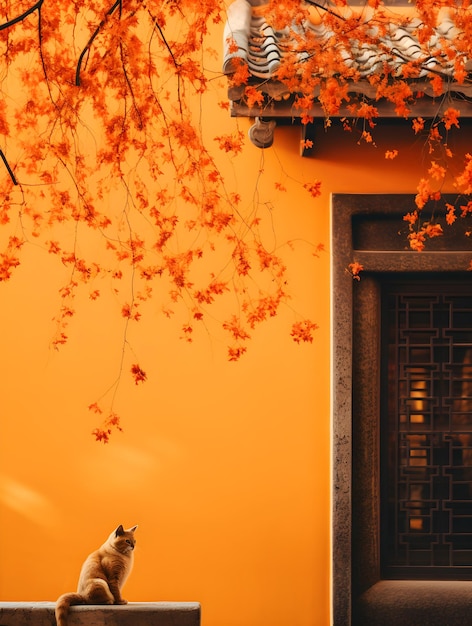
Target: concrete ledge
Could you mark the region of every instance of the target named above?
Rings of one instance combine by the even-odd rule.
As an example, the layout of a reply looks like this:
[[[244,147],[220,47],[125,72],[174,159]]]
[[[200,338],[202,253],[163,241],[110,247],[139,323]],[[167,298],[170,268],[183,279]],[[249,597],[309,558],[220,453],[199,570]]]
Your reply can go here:
[[[374,585],[363,594],[358,601],[353,622],[353,626],[430,626],[463,626],[469,622],[472,611],[472,581],[403,581],[384,580]]]
[[[200,604],[193,602],[161,602],[147,603],[130,603],[126,605],[100,605],[78,606],[71,607],[69,615],[69,626],[200,626]],[[56,626],[54,614],[55,602],[0,602],[0,626]]]

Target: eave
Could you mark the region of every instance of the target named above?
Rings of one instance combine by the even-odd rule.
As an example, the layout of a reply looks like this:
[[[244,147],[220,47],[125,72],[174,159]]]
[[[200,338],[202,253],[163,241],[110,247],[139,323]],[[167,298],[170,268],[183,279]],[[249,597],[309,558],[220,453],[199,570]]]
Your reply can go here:
[[[273,132],[277,123],[299,123],[300,118],[326,119],[326,114],[318,100],[319,86],[312,92],[313,106],[302,111],[295,106],[297,94],[290,91],[285,84],[277,79],[277,71],[287,46],[287,32],[291,32],[289,24],[283,33],[274,31],[261,16],[260,7],[264,3],[248,0],[236,0],[230,7],[225,33],[224,72],[231,76],[237,63],[247,63],[249,75],[248,85],[256,89],[263,97],[263,104],[249,108],[245,95],[246,85],[229,85],[228,96],[231,106],[231,116],[255,118],[255,122],[249,134],[254,144],[261,148],[270,146],[273,141]],[[416,38],[413,26],[404,28],[392,25],[387,37],[382,38],[383,51],[370,44],[366,46],[355,41],[352,49],[346,52],[346,63],[355,68],[359,79],[348,82],[348,101],[344,101],[338,111],[331,118],[353,118],[352,103],[367,102],[375,106],[378,119],[416,118],[435,119],[448,107],[459,109],[461,118],[472,118],[472,63],[469,59],[465,65],[467,75],[463,83],[454,82],[454,60],[437,54],[432,42],[429,48],[431,54],[427,57],[421,56],[421,68],[418,78],[405,80],[413,95],[406,104],[407,111],[398,112],[394,103],[384,98],[377,98],[377,89],[372,79],[385,61],[384,49],[389,46],[394,53],[389,61],[397,73],[403,64],[423,53]],[[458,31],[446,12],[437,25],[437,40],[447,39],[453,47]],[[326,37],[326,29],[320,25],[307,24],[306,30],[316,37]],[[441,76],[442,84],[439,93],[434,93],[430,78],[434,74]],[[302,139],[312,138],[312,124],[302,124]],[[239,45],[236,52],[228,46],[229,37]],[[302,155],[311,152],[302,147]]]

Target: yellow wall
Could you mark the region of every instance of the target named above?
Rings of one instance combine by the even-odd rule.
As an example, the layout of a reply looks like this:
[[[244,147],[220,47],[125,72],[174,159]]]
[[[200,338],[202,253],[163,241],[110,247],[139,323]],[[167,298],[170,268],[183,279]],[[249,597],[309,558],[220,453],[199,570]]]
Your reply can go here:
[[[408,122],[379,130],[376,147],[356,144],[356,138],[336,128],[318,133],[314,158],[299,158],[297,129],[277,128],[274,146],[263,153],[248,143],[243,155],[223,163],[230,182],[244,197],[243,205],[250,209],[256,189],[279,242],[297,240],[295,251],[285,247],[280,251],[290,268],[289,288],[295,299],[272,320],[257,330],[242,361],[229,364],[221,341],[202,332],[191,346],[178,340],[178,324],[152,313],[132,329],[132,343],[149,376],[147,384],[137,387],[125,377],[120,388],[117,410],[123,417],[124,434],[115,434],[107,447],[95,442],[89,433],[100,421],[85,408],[113,382],[120,354],[123,322],[111,293],[92,303],[85,297],[71,326],[69,343],[58,353],[50,348],[54,317],[60,304],[57,292],[65,276],[48,254],[32,245],[25,248],[24,260],[10,283],[0,284],[1,359],[0,520],[2,535],[0,563],[0,600],[53,600],[61,593],[75,588],[81,562],[118,524],[139,525],[135,567],[123,595],[130,601],[189,600],[203,603],[203,626],[325,626],[329,625],[330,501],[329,202],[331,192],[414,192],[422,170],[422,143],[407,129]],[[296,318],[292,308],[320,324],[313,344],[297,346],[289,337],[289,327]],[[214,93],[207,108],[215,135],[236,123],[215,105],[224,95]],[[313,200],[301,185],[315,179],[323,180],[323,195]],[[406,147],[395,161],[384,160],[385,149]],[[325,243],[326,252],[314,258],[309,244]],[[285,184],[287,192],[277,192],[274,182]],[[249,123],[238,122],[246,132]]]

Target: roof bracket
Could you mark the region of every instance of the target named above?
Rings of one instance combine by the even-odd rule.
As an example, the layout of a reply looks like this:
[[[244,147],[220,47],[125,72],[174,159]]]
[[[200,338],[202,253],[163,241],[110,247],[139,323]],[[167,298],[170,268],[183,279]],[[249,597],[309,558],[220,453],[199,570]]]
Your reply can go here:
[[[256,117],[254,123],[250,128],[248,134],[251,141],[256,147],[263,149],[270,147],[273,143],[276,124],[276,120],[265,120],[260,117]]]

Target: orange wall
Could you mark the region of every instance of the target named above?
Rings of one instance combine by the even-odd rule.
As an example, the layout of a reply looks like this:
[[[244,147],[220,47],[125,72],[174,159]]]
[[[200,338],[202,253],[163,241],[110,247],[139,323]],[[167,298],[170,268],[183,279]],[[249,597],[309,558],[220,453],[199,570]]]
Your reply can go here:
[[[0,520],[3,541],[0,559],[0,600],[54,600],[60,593],[74,589],[82,560],[120,523],[139,526],[135,567],[123,595],[131,601],[193,600],[202,602],[204,626],[327,626],[329,622],[330,507],[330,442],[329,205],[331,192],[414,192],[422,170],[422,144],[408,130],[402,135],[398,125],[379,130],[376,147],[356,144],[356,138],[336,128],[318,133],[314,158],[299,158],[297,129],[277,128],[274,146],[263,153],[248,143],[243,155],[223,162],[230,185],[243,195],[243,205],[250,209],[257,189],[262,211],[273,221],[274,245],[288,239],[298,242],[294,251],[286,247],[280,251],[289,266],[293,302],[255,333],[246,356],[238,363],[227,363],[225,348],[217,338],[201,334],[191,346],[178,340],[178,325],[152,313],[132,329],[132,343],[148,374],[148,383],[138,388],[125,377],[121,385],[117,409],[123,417],[124,434],[115,434],[107,447],[94,442],[89,432],[99,423],[85,408],[113,382],[121,349],[122,319],[111,293],[93,304],[84,297],[71,324],[70,341],[59,353],[51,350],[52,320],[60,305],[57,291],[65,277],[47,253],[33,246],[26,247],[23,263],[10,283],[0,284],[1,361]],[[295,345],[288,333],[295,316],[291,307],[320,325],[313,345]],[[205,107],[212,121],[208,133],[218,134],[237,123],[215,105],[225,95],[215,89]],[[323,195],[313,200],[301,186],[315,179],[323,180]],[[383,159],[385,149],[407,147],[394,162]],[[326,252],[314,259],[309,244],[325,243]],[[274,182],[284,183],[288,192],[277,192]],[[249,123],[241,119],[238,124],[246,131]]]
[[[247,626],[328,623],[329,585],[329,253],[316,260],[303,245],[301,251],[284,253],[292,265],[293,287],[301,296],[290,305],[315,319],[320,326],[314,345],[297,346],[288,335],[295,317],[289,307],[255,333],[246,356],[239,363],[228,363],[224,345],[202,333],[191,346],[178,340],[179,327],[154,314],[135,325],[131,342],[148,374],[148,383],[138,388],[124,376],[117,409],[123,417],[124,433],[114,435],[109,445],[96,444],[90,434],[98,419],[85,409],[114,379],[121,346],[122,320],[112,298],[91,303],[84,300],[71,327],[69,343],[58,353],[49,348],[61,277],[48,254],[29,246],[23,263],[10,283],[2,284],[1,343],[2,415],[0,517],[5,540],[0,562],[0,600],[52,600],[65,591],[74,589],[82,560],[118,524],[139,524],[135,569],[126,586],[124,596],[131,601],[160,600],[200,600],[205,626]],[[274,224],[279,236],[328,242],[328,214],[294,189],[274,204]],[[249,145],[247,151],[254,171],[261,154]],[[238,162],[240,181],[246,177],[243,157]],[[255,181],[240,186],[252,193]]]

